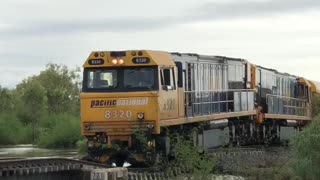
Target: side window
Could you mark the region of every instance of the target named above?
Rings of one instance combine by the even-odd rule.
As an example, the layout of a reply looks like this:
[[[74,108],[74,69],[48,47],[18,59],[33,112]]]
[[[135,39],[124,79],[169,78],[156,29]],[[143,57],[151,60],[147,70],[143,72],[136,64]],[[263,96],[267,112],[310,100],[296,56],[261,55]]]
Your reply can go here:
[[[171,83],[172,81],[171,85],[172,83],[173,89],[176,89],[176,80],[174,68],[173,66],[171,69],[172,79]]]
[[[175,80],[173,68],[164,68],[160,70],[161,74],[161,81],[162,89],[165,90],[171,90],[176,89],[175,84]]]
[[[180,62],[175,62],[176,66],[177,66],[178,74],[178,83],[177,81],[178,87],[183,87],[183,76],[182,63]]]
[[[171,74],[171,69],[163,69],[164,84],[162,85],[171,86],[172,84],[171,79],[172,81]]]

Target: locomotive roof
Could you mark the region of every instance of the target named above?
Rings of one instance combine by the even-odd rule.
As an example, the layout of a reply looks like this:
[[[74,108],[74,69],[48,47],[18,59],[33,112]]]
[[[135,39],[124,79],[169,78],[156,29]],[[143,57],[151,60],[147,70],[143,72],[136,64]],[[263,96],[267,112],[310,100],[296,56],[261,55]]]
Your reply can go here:
[[[291,76],[293,78],[298,78],[298,76],[294,75],[284,72],[280,72],[276,70],[271,68],[267,68],[259,65],[257,65],[257,67],[264,70],[271,71],[277,74],[284,76]]]
[[[198,60],[210,60],[208,61],[212,60],[231,61],[246,62],[249,62],[245,59],[237,58],[224,56],[214,55],[207,55],[192,53],[184,53],[174,52],[169,53],[172,55],[182,56],[180,57],[185,56],[197,57]]]

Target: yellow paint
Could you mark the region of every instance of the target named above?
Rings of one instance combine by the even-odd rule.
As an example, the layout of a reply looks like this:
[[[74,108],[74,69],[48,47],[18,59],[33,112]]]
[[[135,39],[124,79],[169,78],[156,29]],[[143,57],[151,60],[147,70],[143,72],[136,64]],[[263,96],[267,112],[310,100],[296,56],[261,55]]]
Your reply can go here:
[[[182,88],[178,88],[178,101],[179,105],[178,103],[179,109],[179,118],[181,118],[185,117],[185,96],[184,89]]]
[[[304,84],[304,85],[309,87],[311,88],[311,92],[314,93],[318,93],[319,95],[320,91],[320,82],[319,82],[308,80],[302,77],[299,77],[298,79],[299,83]]]
[[[174,68],[175,74],[175,88],[170,90],[164,90],[160,85],[160,89],[159,94],[160,92],[159,98],[160,114],[159,118],[160,120],[167,119],[171,119],[178,118],[179,114],[179,103],[178,96],[177,77],[177,68]],[[176,67],[174,66],[171,65],[167,66],[161,66],[160,69],[164,67]],[[159,82],[161,82],[161,79],[159,79]]]
[[[289,120],[287,119],[294,120],[309,121],[313,120],[312,119],[312,117],[310,116],[301,116],[293,115],[277,114],[270,114],[266,113],[264,116],[265,119],[283,120]]]
[[[251,84],[250,88],[252,89],[256,89],[256,66],[252,64],[250,64],[251,68],[250,67],[251,71]]]
[[[158,106],[158,92],[129,92],[123,93],[81,93],[81,119],[83,124],[89,124],[98,123],[99,127],[103,127],[103,129],[109,129],[109,133],[115,132],[123,132],[123,134],[127,134],[126,131],[128,128],[138,124],[138,113],[144,112],[145,122],[157,124],[159,111]],[[92,106],[93,102],[98,101],[119,101],[117,100],[125,101],[127,100],[131,102],[135,101],[137,103],[140,99],[144,100],[146,99],[148,101],[143,101],[143,103],[139,105],[121,105],[121,104],[113,106],[97,107]],[[154,127],[158,129],[160,128]]]
[[[104,51],[100,51],[92,52],[89,56],[86,61],[83,65],[84,68],[93,67],[111,67],[132,66],[156,66],[154,65],[163,66],[175,66],[175,65],[169,54],[170,53],[158,51],[134,50],[130,50],[132,51],[126,51],[126,56],[124,57],[111,57],[111,52]],[[138,58],[136,57],[145,57],[150,58],[150,63],[146,64],[134,64],[132,61],[133,58]],[[101,65],[89,65],[89,60],[91,60],[92,59],[103,59],[105,64]],[[125,62],[122,64],[113,64],[112,61],[114,59],[121,59]],[[140,56],[138,54],[138,53],[140,51],[144,54]],[[133,56],[131,52],[136,52],[136,56]],[[97,57],[95,57],[95,53],[97,53],[100,55]],[[99,54],[103,53],[104,55],[103,57]]]
[[[160,118],[178,118],[178,100],[177,89],[174,90],[168,90],[132,92],[88,93],[81,93],[81,110],[82,132],[83,135],[93,135],[98,132],[104,132],[108,135],[113,135],[117,136],[126,135],[130,135],[133,131],[139,127],[145,128],[149,125],[154,125],[154,133],[159,134],[160,132]],[[117,67],[118,66],[147,66],[170,67],[176,67],[168,52],[140,50],[144,54],[140,56],[138,54],[139,50],[135,50],[136,55],[132,56],[132,51],[126,51],[126,57],[111,57],[111,52],[103,51],[92,52],[87,59],[83,66],[85,68]],[[137,57],[145,57],[150,59],[149,64],[133,64],[132,59]],[[90,65],[88,61],[94,59],[104,59],[104,64],[100,65]],[[143,101],[144,103],[147,98],[147,103],[140,105],[121,104],[122,101],[138,102]],[[112,61],[114,58],[123,60],[123,64],[113,64]],[[142,112],[144,113],[144,119],[141,123],[138,119],[138,113]],[[110,105],[110,102],[117,102],[116,105]],[[161,87],[160,75],[159,77],[159,86],[161,90]],[[97,52],[98,57],[94,57]],[[86,126],[91,128],[86,130]],[[166,104],[166,110],[163,109]]]
[[[311,85],[311,89],[312,93],[315,93],[320,94],[320,82],[319,82],[308,80],[309,84]]]
[[[171,119],[178,118],[178,111],[179,113],[178,104],[178,97],[177,90],[170,90],[166,91],[164,90],[160,90],[159,102],[160,114],[160,120],[167,119]]]
[[[311,87],[311,85],[308,80],[304,79],[306,78],[299,77],[298,80],[298,81],[300,84],[304,84],[306,86]]]
[[[256,109],[256,123],[258,124],[262,124],[264,120],[264,113],[260,112],[262,111],[262,107],[261,106],[257,106],[259,107]]]

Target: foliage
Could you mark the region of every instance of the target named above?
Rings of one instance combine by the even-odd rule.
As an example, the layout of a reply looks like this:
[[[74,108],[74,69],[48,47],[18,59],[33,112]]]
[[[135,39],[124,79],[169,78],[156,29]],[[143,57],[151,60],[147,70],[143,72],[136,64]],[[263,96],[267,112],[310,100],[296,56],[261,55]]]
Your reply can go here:
[[[320,164],[320,127],[320,115],[317,115],[311,123],[304,128],[298,135],[294,137],[290,145],[290,151],[286,155],[282,155],[277,158],[277,160],[273,160],[272,168],[266,169],[256,169],[250,168],[250,170],[256,172],[257,176],[254,178],[269,179],[281,179],[285,180],[288,179],[299,179],[314,180],[319,179],[320,175],[320,170],[319,172]]]
[[[0,112],[12,112],[14,108],[14,98],[13,94],[9,89],[5,88],[1,88],[1,85],[0,87]]]
[[[38,143],[42,147],[75,147],[77,142],[80,138],[80,83],[79,68],[73,69],[68,69],[66,65],[48,64],[45,70],[41,71],[40,74],[28,77],[21,82],[15,89],[0,88],[0,144],[34,143]]]
[[[215,172],[216,159],[215,159],[205,152],[203,153],[199,153],[198,148],[199,147],[194,146],[192,140],[182,137],[178,137],[175,142],[174,147],[175,160],[170,164],[169,168],[173,168],[178,167],[189,170],[193,175],[193,179],[197,179],[201,180],[209,178],[210,175]]]
[[[320,112],[320,95],[317,94],[313,96],[312,103],[312,115],[313,117],[317,116]]]
[[[139,128],[138,128],[134,130],[133,135],[137,144],[139,144],[138,148],[141,148],[136,150],[140,150],[142,152],[146,152],[148,149],[148,138],[146,136],[146,132]]]
[[[87,139],[85,138],[81,138],[83,139],[78,140],[76,144],[77,148],[79,153],[83,155],[87,153],[88,150],[87,145]]]
[[[32,130],[31,126],[23,126],[23,125],[17,118],[15,114],[6,114],[2,113],[1,115],[0,113],[0,140],[1,144],[9,145],[10,144],[27,143],[31,143],[32,141],[31,134]]]
[[[34,141],[38,138],[39,128],[39,122],[41,118],[42,118],[46,115],[47,107],[47,100],[46,95],[45,97],[46,92],[42,85],[37,81],[30,81],[26,87],[25,86],[24,91],[21,97],[21,99],[24,103],[23,102],[23,107],[19,106],[21,120],[26,124],[32,125],[33,129],[33,134],[32,136]]]
[[[52,128],[48,129],[40,134],[39,141],[38,143],[39,147],[48,148],[68,148],[73,147],[80,138],[80,124],[79,117],[68,114],[59,114],[49,118],[50,120],[54,120],[54,122]]]
[[[319,155],[320,149],[320,116],[317,116],[312,123],[299,134],[299,136],[295,137],[294,141],[293,142],[294,158],[295,156],[294,165],[294,169],[297,175],[302,178],[305,179],[318,179],[320,176],[320,153]]]
[[[64,65],[48,64],[46,70],[41,72],[36,78],[43,86],[46,91],[46,95],[48,100],[48,105],[49,113],[77,112],[79,111],[79,98],[80,86],[79,75],[80,69],[70,70]]]

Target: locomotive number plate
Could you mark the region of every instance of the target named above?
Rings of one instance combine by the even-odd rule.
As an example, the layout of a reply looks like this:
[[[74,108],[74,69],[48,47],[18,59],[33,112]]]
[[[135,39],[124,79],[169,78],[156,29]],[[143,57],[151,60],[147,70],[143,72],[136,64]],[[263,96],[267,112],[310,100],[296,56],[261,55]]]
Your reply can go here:
[[[132,118],[132,111],[130,110],[108,110],[106,111],[105,112],[105,118],[108,119],[118,119],[116,118],[123,119],[128,119]]]

